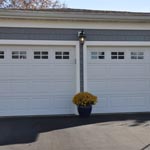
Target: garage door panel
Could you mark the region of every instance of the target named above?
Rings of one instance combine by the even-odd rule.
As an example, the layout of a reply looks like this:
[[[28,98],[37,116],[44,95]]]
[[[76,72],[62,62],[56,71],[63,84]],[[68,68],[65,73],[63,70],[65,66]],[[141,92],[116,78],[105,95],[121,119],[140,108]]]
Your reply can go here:
[[[106,66],[102,66],[95,64],[97,65],[89,65],[88,68],[88,73],[87,71],[88,76],[88,80],[89,80],[93,79],[93,75],[95,80],[96,79],[107,78],[108,76],[107,72],[108,74],[108,67]],[[94,73],[97,72],[96,74]]]
[[[95,105],[93,108],[93,113],[98,113],[96,112],[103,113],[110,113],[127,112],[136,112],[140,111],[144,112],[149,111],[149,107],[150,108],[148,104],[149,102],[148,97],[143,95],[144,96],[141,96],[137,97],[137,95],[133,96],[134,95],[128,96],[125,95],[115,96],[110,95],[112,96],[107,95],[109,96],[105,99],[105,105],[102,98],[101,100],[99,97],[99,104],[100,105]],[[98,96],[100,97],[102,96]]]
[[[130,106],[128,107],[145,107],[145,106],[147,103],[146,97],[144,96],[138,96],[140,97],[134,96],[135,97],[128,96],[128,97],[126,96],[122,97],[124,96],[117,97],[119,96],[114,97],[116,96],[112,96],[110,102],[110,106],[115,107],[122,107],[122,106],[126,107]]]
[[[94,107],[94,113],[102,113],[125,112],[143,112],[150,111],[150,97],[149,93],[150,89],[150,60],[149,58],[150,54],[149,47],[111,47],[107,47],[89,46],[88,49],[87,79],[87,90],[98,96],[100,102]],[[100,57],[102,50],[105,57]],[[124,57],[119,57],[119,55],[123,55],[124,53]],[[125,52],[120,54],[119,52]],[[112,55],[116,55],[115,57]],[[111,53],[116,52],[118,53]],[[93,57],[90,56],[93,55]],[[101,100],[102,97],[102,102]],[[104,101],[105,98],[105,103]]]
[[[23,97],[13,96],[9,97],[11,96],[3,96],[1,97],[2,101],[1,99],[0,111],[9,111],[24,110],[28,110],[30,105],[30,99],[27,97]],[[6,102],[7,100],[7,104]]]
[[[95,113],[99,112],[103,112],[107,113],[107,112],[109,109],[109,101],[107,96],[99,93],[93,93],[98,96],[98,101],[96,105],[93,105],[93,107],[92,112]]]
[[[111,80],[108,82],[107,80],[108,84],[108,91],[112,91],[113,88],[113,92],[121,92],[125,91],[128,92],[126,91],[132,92],[130,91],[135,92],[135,91],[137,92],[146,91],[150,89],[149,85],[149,81],[145,80],[134,80],[126,79],[122,80],[118,79],[113,79],[115,80]]]
[[[74,80],[75,68],[75,66],[73,65],[55,65],[55,67],[53,71],[53,74],[56,79],[61,80]]]
[[[5,111],[10,110],[10,104],[8,103],[6,103],[6,101],[10,102],[12,100],[8,98],[10,97],[1,96],[1,100],[0,111]]]
[[[135,77],[139,77],[139,78],[141,77],[142,78],[146,76],[148,72],[148,69],[146,65],[137,65],[139,64],[133,65],[121,65],[117,64],[119,65],[110,65],[108,70],[110,70],[106,73],[109,73],[110,78],[115,77],[120,77],[118,78],[125,77],[131,78]]]
[[[72,81],[56,81],[54,84],[53,88],[53,92],[54,90],[56,94],[57,92],[59,96],[59,94],[62,95],[68,95],[69,92],[69,96],[71,93],[71,95],[76,92],[75,91],[74,87],[72,83],[74,82]]]
[[[40,65],[42,66],[38,65],[34,65],[31,72],[32,72],[32,78],[35,79],[41,79],[45,78],[43,79],[59,80],[74,80],[75,69],[74,65],[55,65],[55,67],[51,65]]]
[[[29,110],[30,102],[30,98],[28,97],[14,97],[16,96],[12,97],[13,98],[9,101],[10,107],[9,105],[9,109],[13,111],[19,110],[23,111],[22,110],[26,111]]]
[[[100,80],[90,81],[89,79],[88,86],[88,91],[91,91],[92,93],[99,92],[104,92],[108,90],[108,87],[107,82],[103,81],[104,80],[98,81]]]
[[[24,65],[11,65],[11,67],[9,68],[11,72],[10,73],[9,75],[12,76],[18,77],[25,76],[31,75],[30,74],[30,66]]]
[[[74,86],[73,84],[72,86],[72,81],[55,81],[57,82],[51,81],[46,81],[40,80],[42,81],[37,80],[39,81],[35,81],[33,82],[32,80],[32,88],[31,86],[32,92],[41,94],[44,93],[51,93],[49,94],[54,95],[56,92],[56,96],[58,94],[66,94],[70,93],[71,94],[75,91]]]
[[[106,65],[105,66],[95,65],[90,65],[88,66],[88,70],[87,75],[88,73],[88,78],[89,80],[93,79],[93,75],[94,77],[94,79],[111,78],[132,78],[136,77],[137,78],[141,78],[145,77],[145,78],[149,77],[148,75],[150,72],[149,65],[141,65],[135,64],[133,65],[108,65],[110,66]],[[96,75],[95,73],[96,71]]]
[[[7,79],[9,78],[10,74],[10,66],[3,64],[1,64],[0,67],[0,78]]]
[[[14,46],[0,46],[5,52],[5,56],[3,60],[1,60],[0,69],[1,70],[0,77],[0,116],[26,115],[39,115],[62,114],[69,114],[74,112],[74,109],[72,109],[72,105],[71,98],[75,93],[76,87],[75,80],[76,72],[75,67],[76,69],[75,62],[75,46],[33,46],[29,45],[25,46]],[[62,56],[61,58],[56,59],[56,53],[57,51],[61,52]]]
[[[68,95],[64,96],[66,95],[62,95],[58,96],[54,96],[53,103],[53,107],[57,108],[57,109],[61,108],[59,109],[68,109],[73,110],[74,106],[71,100],[72,100],[72,96],[66,96]],[[59,102],[60,105],[58,105]]]
[[[31,68],[31,72],[32,78],[33,79],[41,78],[39,79],[43,78],[42,79],[44,78],[45,80],[45,77],[49,77],[47,78],[52,79],[53,77],[53,71],[54,67],[52,65],[48,64],[40,65],[42,64],[34,65],[32,64],[30,68]]]
[[[52,105],[50,97],[48,97],[40,96],[42,97],[38,96],[38,98],[35,94],[35,96],[31,98],[31,101],[33,105],[30,105],[30,110],[35,109],[41,110],[46,109],[51,109]]]
[[[93,81],[89,81],[88,84],[89,82],[88,90],[95,92],[105,92],[109,93],[108,92],[114,93],[123,92],[121,93],[126,92],[137,92],[146,91],[150,90],[150,82],[146,80],[134,80],[122,79],[124,80],[120,79],[112,79],[114,80],[100,81],[97,80]]]
[[[11,93],[26,93],[30,92],[30,81],[26,80],[12,80],[9,82],[10,92]]]
[[[50,81],[46,80],[32,80],[31,83],[31,92],[36,93],[42,94],[43,93],[52,93],[53,91],[52,92],[54,84],[53,82],[49,80]]]
[[[11,90],[10,89],[9,82],[5,80],[5,81],[0,80],[0,86],[1,84],[0,89],[0,93],[8,93],[6,92]]]
[[[98,95],[98,100],[97,104],[93,106],[95,109],[98,108],[108,107],[108,102],[107,97],[99,96]]]

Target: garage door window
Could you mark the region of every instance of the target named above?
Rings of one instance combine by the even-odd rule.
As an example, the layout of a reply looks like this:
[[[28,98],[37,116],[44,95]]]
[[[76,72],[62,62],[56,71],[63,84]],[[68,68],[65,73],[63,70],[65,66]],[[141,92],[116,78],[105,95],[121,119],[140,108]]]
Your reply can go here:
[[[34,51],[34,59],[48,59],[48,51]]]
[[[105,52],[91,52],[91,59],[105,59]]]
[[[0,59],[4,59],[4,51],[0,51]]]
[[[26,59],[27,58],[26,53],[26,51],[12,51],[12,59]]]
[[[124,52],[111,52],[111,59],[124,59]]]
[[[55,54],[55,59],[69,59],[69,52],[65,51],[64,52],[60,51],[56,51]]]
[[[131,52],[131,59],[144,59],[144,52]]]

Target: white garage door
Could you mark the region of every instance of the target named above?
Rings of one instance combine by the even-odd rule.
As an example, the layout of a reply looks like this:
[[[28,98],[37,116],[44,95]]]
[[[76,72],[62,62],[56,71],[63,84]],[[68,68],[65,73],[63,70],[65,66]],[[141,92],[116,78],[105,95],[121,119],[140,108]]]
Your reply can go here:
[[[140,47],[98,47],[88,47],[88,54],[87,77],[87,90],[95,94],[99,97],[99,102],[94,108],[94,113],[104,113],[127,112],[150,112],[150,47],[144,47],[146,48]]]
[[[1,46],[0,49],[0,116],[26,115],[61,114],[70,114],[74,113],[74,107],[71,101],[72,97],[75,92],[75,76],[76,72],[75,67],[75,47],[67,46],[46,46],[48,47],[40,46]]]

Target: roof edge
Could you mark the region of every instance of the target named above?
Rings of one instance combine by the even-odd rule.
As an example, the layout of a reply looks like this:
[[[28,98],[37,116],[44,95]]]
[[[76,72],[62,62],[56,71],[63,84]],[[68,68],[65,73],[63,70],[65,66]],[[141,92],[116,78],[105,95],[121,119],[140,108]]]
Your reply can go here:
[[[150,13],[135,12],[117,11],[104,11],[96,10],[78,9],[72,9],[66,8],[68,9],[56,9],[30,10],[11,9],[0,9],[0,18],[17,19],[32,19],[37,20],[35,19],[46,20],[68,20],[73,21],[71,20],[82,21],[111,21],[130,22],[150,22]]]

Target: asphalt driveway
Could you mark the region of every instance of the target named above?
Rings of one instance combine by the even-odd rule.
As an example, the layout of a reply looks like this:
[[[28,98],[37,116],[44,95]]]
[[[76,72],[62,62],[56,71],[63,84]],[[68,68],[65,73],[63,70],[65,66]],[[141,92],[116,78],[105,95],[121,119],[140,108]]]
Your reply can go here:
[[[0,150],[150,150],[150,114],[141,114],[129,115],[105,115],[93,116],[86,119],[80,118],[76,116],[56,117],[35,117],[13,118],[0,118]]]

